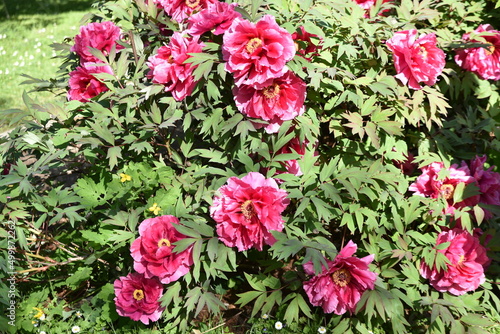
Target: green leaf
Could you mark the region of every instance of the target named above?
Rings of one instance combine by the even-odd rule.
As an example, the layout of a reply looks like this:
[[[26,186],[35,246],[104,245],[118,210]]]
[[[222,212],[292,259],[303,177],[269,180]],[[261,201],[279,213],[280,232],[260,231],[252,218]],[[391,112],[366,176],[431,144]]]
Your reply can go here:
[[[66,279],[65,284],[69,287],[73,289],[77,289],[81,282],[82,282],[90,278],[90,276],[92,273],[92,268],[88,267],[80,267],[76,272]]]

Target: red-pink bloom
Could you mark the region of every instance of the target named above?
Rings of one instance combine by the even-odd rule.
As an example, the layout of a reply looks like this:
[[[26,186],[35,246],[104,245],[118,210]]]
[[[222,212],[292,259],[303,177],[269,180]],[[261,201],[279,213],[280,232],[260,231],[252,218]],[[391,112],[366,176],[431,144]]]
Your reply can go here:
[[[11,172],[10,171],[12,165],[9,163],[5,163],[3,166],[3,170],[1,174],[2,175],[7,175]]]
[[[217,2],[208,5],[208,7],[197,13],[189,17],[188,22],[188,29],[186,32],[192,35],[201,35],[206,32],[212,31],[214,35],[221,35],[227,30],[228,30],[235,18],[241,17],[240,13],[233,9],[238,5],[235,3],[230,4],[223,2]]]
[[[412,29],[403,31],[397,32],[386,43],[388,47],[393,53],[394,65],[398,74],[395,77],[399,79],[403,84],[407,84],[411,88],[417,90],[421,89],[420,83],[424,83],[427,85],[435,85],[437,78],[442,72],[445,64],[445,53],[435,45],[437,42],[435,34],[421,35],[417,40],[417,29]]]
[[[407,154],[404,154],[405,160],[393,160],[393,164],[401,170],[403,174],[408,176],[412,175],[415,170],[418,166],[414,161],[414,156],[411,152]]]
[[[447,201],[448,205],[446,212],[452,213],[454,208],[462,208],[468,206],[473,206],[477,204],[479,200],[479,196],[471,196],[458,203],[454,203],[453,200],[454,191],[459,183],[463,183],[467,184],[476,182],[467,165],[464,162],[460,168],[455,164],[448,168],[449,175],[440,179],[438,173],[444,168],[444,164],[441,162],[435,162],[422,168],[422,173],[415,182],[410,185],[409,190],[415,192],[416,195],[433,198],[437,198],[442,197]]]
[[[451,230],[441,232],[437,239],[436,245],[448,242],[451,244],[446,248],[437,251],[445,255],[449,262],[446,269],[438,271],[435,267],[431,268],[424,262],[421,263],[420,272],[423,277],[429,280],[431,285],[437,290],[441,292],[448,292],[454,295],[462,295],[469,291],[473,291],[479,287],[485,280],[484,270],[490,261],[487,256],[485,247],[480,244],[478,237],[472,235],[468,232],[459,228],[455,228]]]
[[[114,45],[118,51],[124,47],[116,43],[121,38],[121,30],[112,22],[106,21],[104,22],[100,22],[90,23],[85,26],[80,27],[80,34],[75,36],[75,43],[70,50],[77,53],[80,57],[80,60],[82,64],[86,62],[101,62],[98,58],[92,55],[89,48],[94,48],[101,51],[104,55],[108,55]]]
[[[145,219],[139,226],[139,231],[140,237],[133,242],[131,246],[131,255],[134,260],[134,268],[137,272],[145,274],[145,278],[158,277],[162,283],[167,284],[177,280],[184,275],[189,272],[190,268],[193,263],[192,252],[192,246],[179,253],[174,252],[175,247],[174,243],[187,237],[176,230],[175,225],[179,223],[178,218],[168,215]]]
[[[264,120],[270,122],[265,131],[270,133],[277,132],[281,124],[287,120],[291,120],[304,113],[304,103],[306,95],[306,84],[292,72],[288,71],[283,76],[273,79],[268,80],[262,84],[237,86],[233,89],[236,105],[241,112],[249,117]]]
[[[160,7],[164,9],[165,13],[170,16],[176,21],[180,23],[182,22],[195,12],[198,12],[208,7],[209,4],[217,2],[217,0],[154,0]]]
[[[189,53],[200,53],[205,45],[198,40],[198,36],[190,38],[182,36],[179,32],[175,32],[172,36],[168,46],[163,46],[159,48],[156,55],[149,57],[147,65],[150,69],[147,75],[153,82],[165,85],[165,91],[171,92],[175,100],[180,101],[191,94],[197,83],[194,79],[193,72],[197,66],[194,66],[190,63],[184,63],[185,60],[192,57]]]
[[[149,279],[138,273],[130,273],[129,275],[116,279],[114,283],[115,297],[114,299],[116,306],[117,313],[122,316],[128,317],[135,321],[139,320],[146,325],[159,319],[164,309],[159,301],[163,294],[163,287],[157,278]]]
[[[297,153],[303,157],[306,152],[306,148],[308,143],[307,139],[301,143],[299,137],[295,137],[286,144],[280,149],[277,151],[277,155],[282,154]],[[286,169],[288,173],[298,176],[304,175],[303,174],[297,160],[293,159],[291,160],[287,160],[282,163]]]
[[[369,14],[372,7],[375,6],[375,5],[377,1],[375,0],[354,0],[361,8],[365,9],[365,17],[369,17]],[[382,3],[393,2],[393,0],[383,0]],[[378,14],[383,14],[389,10],[384,10],[380,13]]]
[[[69,73],[69,86],[70,88],[67,96],[69,100],[77,100],[83,102],[87,102],[92,98],[108,90],[108,87],[101,81],[94,76],[94,74],[103,73],[114,74],[109,66],[98,66],[94,63],[85,63],[78,67],[73,71]]]
[[[496,206],[500,206],[500,174],[492,171],[493,166],[486,170],[484,170],[484,163],[486,162],[487,156],[477,157],[470,162],[470,170],[471,174],[476,181],[478,186],[481,193],[479,196],[479,203]],[[486,219],[492,217],[491,211],[484,209]]]
[[[321,45],[322,39],[318,35],[309,33],[305,30],[304,26],[300,26],[298,31],[297,31],[292,34],[292,38],[294,41],[298,54],[307,60],[311,61],[313,57],[318,55],[318,51],[321,49]],[[317,44],[313,43],[313,38],[317,38]]]
[[[488,24],[482,24],[471,34],[464,34],[462,39],[466,42],[485,44],[485,47],[475,47],[456,50],[455,62],[464,69],[474,73],[483,79],[500,80],[500,31],[494,30],[492,26]]]
[[[357,245],[350,240],[347,245],[339,252],[336,258],[332,261],[325,259],[329,268],[322,267],[322,272],[309,280],[303,283],[304,289],[312,305],[322,307],[325,313],[333,313],[340,315],[348,311],[352,314],[356,311],[356,306],[365,290],[373,290],[377,275],[369,270],[368,266],[374,259],[374,254],[361,258],[353,256],[357,249]],[[316,275],[311,261],[303,265],[307,275]]]
[[[262,84],[271,79],[282,76],[287,70],[286,63],[292,59],[295,54],[295,45],[291,36],[286,30],[278,26],[273,16],[269,15],[264,15],[256,24],[240,18],[236,18],[228,30],[224,33],[223,40],[222,51],[224,60],[228,62],[224,65],[226,70],[234,75],[235,81],[238,86],[243,84],[248,85]]]
[[[242,178],[232,177],[228,179],[227,184],[219,188],[220,196],[215,196],[210,210],[211,216],[217,223],[216,230],[220,240],[228,247],[237,247],[240,252],[252,248],[262,250],[264,244],[271,245],[276,241],[270,231],[282,231],[284,227],[281,214],[289,203],[286,191],[279,189],[275,180],[271,178],[267,179],[261,174],[257,172],[251,172]]]

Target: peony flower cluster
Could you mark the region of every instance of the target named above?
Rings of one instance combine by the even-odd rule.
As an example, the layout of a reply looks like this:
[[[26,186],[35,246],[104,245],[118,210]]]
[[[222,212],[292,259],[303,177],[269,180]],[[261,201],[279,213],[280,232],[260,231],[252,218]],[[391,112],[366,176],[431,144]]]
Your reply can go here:
[[[458,65],[464,69],[472,72],[479,76],[481,79],[500,80],[500,31],[496,30],[489,24],[482,24],[472,33],[462,35],[465,42],[476,43],[481,43],[485,44],[484,46],[461,49],[456,51],[455,60]]]
[[[187,59],[192,57],[189,53],[200,53],[205,44],[200,42],[198,36],[192,37],[186,37],[176,31],[171,37],[170,42],[168,46],[163,46],[159,48],[156,55],[149,57],[147,65],[150,69],[147,76],[153,83],[157,83],[165,85],[165,91],[171,92],[175,100],[180,101],[191,94],[197,83],[194,79],[193,72],[197,66],[195,66],[190,63],[184,63]]]
[[[423,277],[429,280],[431,285],[437,290],[441,292],[448,292],[454,295],[462,295],[467,292],[476,290],[485,280],[484,270],[490,261],[487,256],[485,247],[480,244],[478,237],[470,234],[470,233],[459,228],[454,229],[441,232],[438,237],[436,242],[436,246],[443,243],[450,243],[448,247],[444,249],[439,249],[438,252],[444,254],[449,261],[445,270],[439,270],[435,267],[430,267],[424,262],[421,263],[420,272]]]
[[[440,162],[435,162],[422,168],[422,173],[408,189],[418,195],[433,198],[443,198],[447,201],[448,205],[445,213],[453,213],[455,209],[467,207],[471,207],[477,204],[483,204],[496,206],[500,205],[500,174],[492,171],[493,167],[484,171],[484,164],[486,161],[486,156],[481,157],[477,157],[468,164],[462,160],[460,167],[455,164],[445,170],[446,176],[440,177],[440,174],[444,168],[444,164]],[[454,192],[459,183],[467,184],[474,183],[479,189],[480,194],[466,198],[455,204],[453,198]],[[490,218],[493,214],[488,210],[483,208],[486,218]]]
[[[306,93],[305,84],[302,80],[288,70],[286,63],[292,59],[296,52],[295,44],[291,34],[277,24],[274,17],[270,15],[265,15],[256,24],[237,17],[224,35],[222,48],[223,58],[226,62],[225,69],[234,75],[236,87],[233,92],[238,109],[247,116],[267,121],[266,131],[270,133],[276,132],[283,121],[290,120],[304,112],[304,102]]]
[[[95,49],[101,52],[107,57],[112,49],[119,50],[124,47],[117,43],[121,36],[121,30],[112,22],[107,21],[105,22],[96,22],[80,27],[80,33],[75,36],[75,44],[71,47],[71,51],[76,53],[80,59],[80,66],[70,73],[68,97],[68,100],[77,100],[81,102],[87,102],[94,97],[108,90],[108,87],[99,79],[93,74],[100,73],[104,73],[113,74],[111,68],[103,63],[100,59],[92,54],[91,50]]]
[[[192,246],[180,252],[174,252],[174,243],[187,237],[175,229],[175,225],[179,223],[179,219],[173,216],[165,215],[144,220],[139,227],[139,236],[131,245],[131,255],[134,260],[134,269],[138,273],[132,273],[125,277],[121,277],[115,281],[115,303],[119,314],[130,318],[135,321],[139,320],[145,324],[159,319],[163,310],[160,304],[159,300],[163,293],[162,283],[167,284],[175,281],[189,272],[190,268],[193,264]]]
[[[422,35],[417,38],[417,29],[413,29],[397,32],[386,43],[388,47],[393,53],[394,63],[397,74],[395,77],[399,79],[403,84],[408,86],[413,89],[418,90],[422,88],[420,84],[433,85],[437,82],[437,78],[443,71],[445,64],[445,53],[436,46],[437,42],[435,34],[430,34]]]
[[[251,172],[242,178],[232,177],[228,179],[227,184],[218,189],[220,196],[216,196],[210,209],[211,216],[217,223],[216,230],[220,240],[228,247],[237,247],[240,252],[254,247],[261,252],[264,244],[271,245],[276,241],[270,231],[282,231],[284,227],[281,214],[289,203],[286,191],[280,189],[274,179],[267,179],[261,174],[257,172]]]
[[[333,313],[340,315],[349,311],[351,314],[355,312],[357,304],[366,290],[373,290],[377,276],[377,274],[369,270],[368,265],[374,260],[374,255],[370,255],[360,258],[353,256],[357,249],[357,245],[350,240],[347,245],[341,250],[333,261],[325,259],[328,266],[327,268],[323,267],[322,272],[318,275],[315,274],[312,262],[304,263],[304,271],[309,275],[315,275],[309,280],[303,283],[304,289],[312,305],[322,307],[325,313]]]

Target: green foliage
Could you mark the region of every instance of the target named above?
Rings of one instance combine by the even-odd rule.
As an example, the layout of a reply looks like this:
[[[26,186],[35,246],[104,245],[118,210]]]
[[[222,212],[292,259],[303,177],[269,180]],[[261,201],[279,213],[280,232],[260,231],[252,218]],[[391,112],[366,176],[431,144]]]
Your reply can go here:
[[[253,21],[268,13],[291,33],[304,26],[322,46],[311,62],[297,55],[288,65],[308,86],[304,114],[282,124],[278,133],[268,134],[237,110],[232,94],[233,80],[224,69],[219,36],[204,37],[205,49],[187,60],[197,66],[193,76],[200,81],[191,95],[179,103],[161,86],[146,79],[148,58],[169,41],[163,29],[179,30],[180,26],[161,13],[151,0],[116,0],[97,3],[98,12],[85,20],[112,20],[124,30],[123,49],[106,55],[92,50],[115,73],[97,76],[110,89],[86,103],[60,100],[40,105],[24,94],[27,111],[18,111],[23,123],[2,140],[0,164],[12,163],[10,172],[0,178],[0,204],[5,223],[0,228],[0,234],[8,237],[10,225],[15,229],[17,283],[27,291],[16,322],[20,333],[34,332],[30,311],[42,304],[49,318],[59,322],[50,326],[50,332],[66,332],[68,318],[87,332],[103,331],[126,333],[148,330],[156,333],[185,332],[214,319],[220,320],[236,307],[251,322],[253,331],[272,330],[276,321],[284,322],[287,332],[317,333],[319,325],[339,333],[457,333],[499,331],[498,242],[490,244],[492,264],[479,290],[460,296],[436,292],[420,274],[421,263],[444,270],[450,261],[440,252],[449,246],[448,242],[435,247],[437,234],[453,221],[444,213],[444,200],[414,196],[407,190],[419,173],[406,173],[397,165],[413,153],[420,167],[439,160],[448,165],[486,153],[490,165],[500,165],[499,147],[500,96],[498,82],[482,80],[459,69],[453,61],[453,49],[463,35],[485,21],[495,22],[494,3],[478,0],[465,1],[403,0],[396,5],[377,3],[370,13],[372,20],[353,2],[330,0],[304,1],[241,1],[240,11]],[[188,237],[175,243],[175,253],[192,247],[194,263],[189,273],[166,286],[161,302],[165,310],[159,323],[147,327],[115,313],[113,280],[134,270],[129,248],[143,219],[172,214],[181,220],[176,230]],[[209,209],[218,190],[231,177],[258,171],[280,180],[280,188],[287,191],[290,203],[283,213],[286,228],[272,233],[277,242],[261,251],[251,249],[241,253],[219,241]],[[302,266],[311,261],[317,275],[350,239],[358,244],[357,257],[373,254],[374,260],[369,269],[378,275],[375,288],[364,293],[353,315],[325,315],[321,309],[310,304],[302,284],[309,279]],[[412,28],[437,34],[440,45],[447,54],[447,65],[439,84],[414,91],[399,83],[385,42],[396,31]],[[457,210],[455,216],[469,232],[479,225],[491,236],[498,232],[498,214],[486,220],[483,208],[476,206]],[[59,78],[38,84],[58,94],[66,94],[68,73],[79,64],[74,54],[69,52],[73,40],[56,46],[63,55]],[[477,185],[460,183],[452,197],[456,203],[479,194]],[[309,143],[304,155],[279,151],[294,137]],[[303,175],[285,173],[284,163],[296,159]],[[391,10],[384,16],[376,16],[381,7]],[[83,320],[74,315],[77,308],[85,313]],[[4,237],[1,249],[9,249]],[[264,313],[274,319],[259,319]]]

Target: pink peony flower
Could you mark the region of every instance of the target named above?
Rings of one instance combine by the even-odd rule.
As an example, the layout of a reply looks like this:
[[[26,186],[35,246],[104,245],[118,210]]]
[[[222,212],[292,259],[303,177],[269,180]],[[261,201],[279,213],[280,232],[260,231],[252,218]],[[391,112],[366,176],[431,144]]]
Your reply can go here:
[[[69,100],[77,100],[83,102],[88,102],[92,98],[103,92],[108,91],[108,87],[101,81],[94,76],[94,74],[103,73],[114,74],[109,66],[98,66],[93,63],[85,63],[78,67],[74,71],[70,72],[69,85],[70,88],[67,96]]]
[[[198,41],[198,36],[191,38],[183,37],[179,32],[175,32],[172,37],[168,46],[163,46],[159,48],[156,55],[149,57],[147,65],[150,69],[147,75],[153,82],[165,85],[165,91],[171,92],[175,100],[180,101],[191,94],[198,81],[194,81],[193,72],[196,67],[189,63],[184,63],[185,60],[191,57],[188,53],[200,53],[205,45]]]
[[[297,137],[295,137],[286,144],[280,149],[277,151],[277,155],[281,154],[296,153],[300,154],[302,158],[306,152],[306,148],[308,144],[307,140],[300,142],[300,139]],[[303,174],[297,160],[287,160],[282,163],[286,169],[288,173],[298,176],[304,175]]]
[[[482,79],[500,80],[500,31],[494,30],[492,26],[488,24],[482,24],[474,32],[477,38],[473,35],[471,39],[471,34],[464,34],[462,39],[466,42],[487,44],[487,47],[475,47],[456,50],[455,60],[458,65],[464,69],[472,72],[479,76]]]
[[[321,49],[321,45],[322,39],[320,39],[318,35],[313,34],[309,33],[305,30],[304,26],[300,26],[298,31],[297,31],[292,34],[292,38],[294,41],[298,54],[308,61],[311,61],[313,57],[318,55],[318,51]],[[319,39],[319,44],[314,44],[311,38],[315,38]]]
[[[287,120],[291,120],[304,113],[304,103],[306,95],[306,84],[292,72],[288,71],[283,76],[273,79],[268,80],[262,84],[250,85],[242,85],[233,89],[236,104],[239,110],[248,117],[264,120],[270,122],[265,131],[270,133],[277,132],[281,124]]]
[[[122,277],[114,281],[115,296],[114,301],[115,301],[117,313],[122,316],[128,317],[135,321],[139,320],[146,325],[159,319],[164,309],[161,306],[159,301],[163,294],[163,287],[157,278],[145,278],[143,274],[131,273],[129,275]]]
[[[285,64],[295,56],[295,46],[291,34],[284,29],[278,26],[273,16],[269,15],[265,15],[256,24],[240,18],[236,18],[228,30],[224,33],[223,40],[222,51],[224,60],[228,62],[224,65],[226,70],[234,75],[237,86],[244,84],[249,85],[263,84],[270,79],[276,78],[282,76],[287,70]]]
[[[174,227],[179,221],[175,216],[165,215],[144,220],[139,227],[139,231],[140,237],[135,240],[131,246],[131,255],[134,260],[134,269],[138,272],[144,274],[146,278],[158,277],[162,283],[167,284],[177,280],[188,272],[193,262],[191,247],[179,253],[172,252],[175,247],[174,243],[187,237],[177,231]]]
[[[182,22],[195,12],[198,12],[208,7],[209,4],[217,2],[217,0],[154,0],[160,7],[164,9],[165,13],[170,16],[176,21],[180,23]]]
[[[500,174],[492,171],[494,166],[490,167],[488,170],[484,170],[484,164],[486,161],[486,156],[481,157],[477,157],[470,162],[470,170],[471,174],[476,181],[478,186],[481,193],[479,197],[479,203],[490,205],[500,206]],[[492,218],[492,213],[485,209],[485,218]]]
[[[369,13],[372,7],[376,5],[377,0],[354,0],[358,5],[366,11],[365,16],[367,18],[369,17]],[[382,3],[394,2],[393,1],[393,0],[383,0]],[[379,14],[379,15],[389,11],[388,10],[384,10]]]
[[[459,228],[455,228],[451,230],[441,232],[437,239],[436,245],[448,242],[451,244],[445,249],[437,251],[446,256],[450,262],[447,266],[447,269],[439,271],[435,268],[431,268],[424,262],[421,263],[420,272],[423,277],[430,280],[430,284],[437,290],[441,292],[448,292],[454,295],[462,295],[469,291],[473,291],[479,287],[485,280],[484,270],[490,261],[487,256],[485,247],[480,244],[478,237],[472,235],[468,232]]]
[[[352,314],[356,310],[356,306],[365,290],[373,290],[377,274],[372,272],[368,269],[368,265],[373,261],[375,255],[370,255],[360,259],[352,255],[357,251],[357,245],[350,240],[347,245],[341,250],[333,261],[327,260],[328,268],[324,268],[320,274],[303,283],[304,289],[312,305],[322,307],[325,313],[333,313],[340,315],[348,311]],[[312,261],[303,265],[307,275],[315,275]]]
[[[455,189],[459,183],[464,183],[468,184],[476,181],[466,164],[463,163],[461,167],[455,164],[448,168],[449,176],[439,179],[438,174],[444,167],[443,162],[435,162],[422,168],[422,173],[415,182],[410,185],[409,190],[415,192],[416,195],[433,198],[443,197],[447,201],[448,205],[446,212],[452,213],[454,209],[469,206],[473,206],[477,204],[479,200],[479,196],[471,196],[458,203],[453,203],[453,197]]]
[[[80,34],[75,36],[75,44],[71,47],[71,51],[76,53],[80,56],[80,60],[82,64],[86,62],[101,62],[98,58],[92,55],[89,48],[94,48],[101,51],[104,55],[108,55],[113,46],[116,46],[116,51],[124,48],[115,42],[120,39],[121,31],[113,22],[106,21],[104,22],[97,22],[88,24],[85,26],[80,27]]]
[[[445,53],[435,45],[437,43],[435,34],[421,35],[417,40],[417,30],[412,29],[410,30],[396,32],[386,43],[388,47],[393,53],[394,62],[397,74],[395,77],[399,79],[402,83],[413,89],[418,90],[422,88],[419,83],[424,83],[428,85],[435,85],[437,78],[442,72],[445,64]]]
[[[223,2],[214,2],[216,3],[209,4],[208,7],[188,18],[188,28],[187,32],[191,35],[201,35],[206,32],[213,31],[213,35],[221,35],[230,27],[235,18],[240,18],[241,14],[233,9],[238,5],[236,3],[230,4]]]
[[[237,247],[240,252],[253,247],[261,251],[264,244],[271,245],[276,241],[270,231],[282,231],[284,227],[281,214],[289,203],[286,191],[279,189],[275,179],[267,179],[261,174],[257,172],[251,172],[242,178],[232,177],[228,179],[227,184],[218,189],[221,195],[214,198],[210,211],[211,216],[217,223],[216,230],[220,240],[228,247]]]

